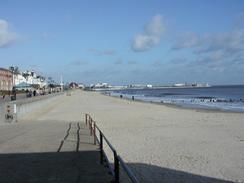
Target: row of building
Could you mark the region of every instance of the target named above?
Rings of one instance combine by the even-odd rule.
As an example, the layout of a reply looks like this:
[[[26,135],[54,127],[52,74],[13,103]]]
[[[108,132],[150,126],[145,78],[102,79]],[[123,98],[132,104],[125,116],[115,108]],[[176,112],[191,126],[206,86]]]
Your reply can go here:
[[[27,71],[21,72],[19,71],[2,68],[0,68],[0,91],[10,91],[14,88],[17,90],[23,90],[28,89],[32,87],[39,89],[40,88],[44,88],[47,84],[45,77],[42,76],[33,71]]]

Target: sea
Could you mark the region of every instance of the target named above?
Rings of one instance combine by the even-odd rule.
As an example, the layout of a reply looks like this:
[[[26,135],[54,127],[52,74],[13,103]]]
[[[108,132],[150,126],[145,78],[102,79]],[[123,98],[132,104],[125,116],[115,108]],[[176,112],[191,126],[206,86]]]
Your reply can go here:
[[[201,87],[179,88],[179,87],[151,89],[150,88],[140,89],[131,89],[115,90],[103,92],[107,95],[118,97],[121,97],[127,99],[132,99],[141,101],[157,103],[166,104],[171,104],[176,105],[181,107],[199,109],[199,108],[204,109],[214,109],[226,111],[244,112],[244,85],[229,85],[227,86],[219,86]]]

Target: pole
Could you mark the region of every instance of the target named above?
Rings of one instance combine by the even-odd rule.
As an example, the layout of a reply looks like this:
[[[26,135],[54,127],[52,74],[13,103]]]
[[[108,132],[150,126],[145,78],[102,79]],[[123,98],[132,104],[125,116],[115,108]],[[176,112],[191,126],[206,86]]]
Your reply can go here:
[[[94,139],[94,145],[96,145],[96,123],[94,121],[94,127],[93,131]]]
[[[115,183],[119,183],[119,162],[118,157],[116,151],[114,151],[114,167],[115,179]]]
[[[102,133],[99,129],[100,137],[100,163],[103,164],[103,158],[104,160],[103,153],[103,138]]]

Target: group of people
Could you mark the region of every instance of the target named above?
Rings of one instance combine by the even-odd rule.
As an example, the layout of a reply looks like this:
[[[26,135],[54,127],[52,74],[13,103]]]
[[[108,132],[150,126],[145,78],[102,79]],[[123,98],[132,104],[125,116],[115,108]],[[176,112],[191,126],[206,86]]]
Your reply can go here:
[[[16,90],[13,89],[12,91],[0,91],[0,97],[1,95],[0,99],[5,100],[6,98],[6,97],[10,99],[11,100],[16,100],[17,94]],[[27,98],[34,96],[32,97],[34,97],[38,95],[38,93],[35,89],[34,91],[30,90],[27,89],[25,92]]]
[[[4,99],[5,99],[6,94],[2,91],[0,93],[1,94],[1,98]]]
[[[3,99],[4,100],[7,94],[11,100],[17,99],[16,98],[16,90],[13,90],[11,91],[6,92],[2,91],[0,92],[2,100]]]
[[[34,97],[37,95],[37,91],[35,89],[34,91],[26,89],[28,90],[25,91],[27,99],[29,97],[35,96]]]

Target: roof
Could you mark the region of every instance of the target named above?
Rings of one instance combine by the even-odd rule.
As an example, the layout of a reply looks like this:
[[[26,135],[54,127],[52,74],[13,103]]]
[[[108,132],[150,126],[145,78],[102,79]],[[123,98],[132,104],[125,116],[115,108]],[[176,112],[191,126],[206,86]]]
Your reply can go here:
[[[32,85],[24,82],[21,83],[15,86],[30,86]]]
[[[11,72],[9,69],[1,68],[0,66],[0,70]]]

